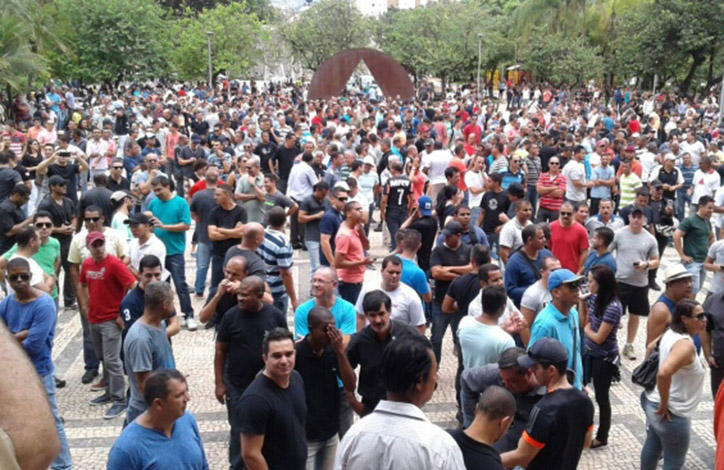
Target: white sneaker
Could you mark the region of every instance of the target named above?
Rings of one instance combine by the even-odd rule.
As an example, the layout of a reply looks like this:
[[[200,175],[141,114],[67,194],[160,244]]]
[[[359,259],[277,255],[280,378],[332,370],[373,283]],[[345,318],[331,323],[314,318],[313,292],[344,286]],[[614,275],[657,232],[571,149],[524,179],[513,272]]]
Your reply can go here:
[[[198,325],[197,322],[192,318],[190,318],[186,320],[186,327],[188,331],[195,331],[198,329]]]
[[[636,360],[636,354],[635,356],[634,348],[632,344],[626,344],[624,348],[623,353],[624,357],[628,359],[633,361]]]
[[[186,327],[187,323],[185,318],[182,316],[180,316],[179,319],[179,324],[181,328],[182,328]]]

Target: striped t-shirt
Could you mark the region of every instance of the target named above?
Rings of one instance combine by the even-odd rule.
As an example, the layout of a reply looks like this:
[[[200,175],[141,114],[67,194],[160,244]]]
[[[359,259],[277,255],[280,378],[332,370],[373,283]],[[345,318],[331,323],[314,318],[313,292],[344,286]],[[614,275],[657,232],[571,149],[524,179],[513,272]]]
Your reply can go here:
[[[622,174],[619,181],[620,187],[620,200],[619,207],[625,207],[630,204],[632,204],[636,196],[635,192],[642,184],[641,179],[634,173],[632,172],[628,175]]]
[[[549,173],[542,173],[538,181],[539,185],[546,188],[551,187],[556,187],[563,190],[563,194],[565,194],[566,184],[566,178],[561,174],[556,175],[553,179]],[[556,197],[549,194],[545,194],[540,196],[539,206],[542,208],[553,211],[559,211],[563,201],[563,195]]]
[[[265,232],[264,242],[259,248],[258,253],[264,261],[266,265],[266,280],[269,285],[272,295],[276,297],[286,293],[279,269],[288,269],[292,267],[293,263],[292,257],[293,251],[291,244],[287,236],[282,232],[267,228]]]

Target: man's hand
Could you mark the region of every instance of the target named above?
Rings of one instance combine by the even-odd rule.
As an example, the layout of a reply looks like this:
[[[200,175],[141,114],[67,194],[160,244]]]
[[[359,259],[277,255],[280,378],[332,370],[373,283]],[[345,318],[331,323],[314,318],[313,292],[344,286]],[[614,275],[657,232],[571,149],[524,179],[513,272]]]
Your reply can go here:
[[[336,353],[340,355],[344,353],[345,349],[343,341],[343,337],[340,331],[333,325],[328,325],[326,332],[328,337],[330,341],[330,344]]]
[[[62,229],[62,233],[66,235],[72,235],[74,232],[75,231],[73,226],[71,225],[63,225]]]
[[[227,390],[225,385],[222,380],[221,382],[217,383],[215,389],[215,394],[216,398],[222,405],[226,403],[226,398]]]
[[[376,260],[376,258],[371,256],[367,256],[361,262],[362,265],[369,265],[373,264]]]
[[[291,302],[294,313],[298,309],[299,305],[299,304],[298,300],[294,300],[292,301]]]
[[[665,403],[660,403],[658,408],[655,412],[655,414],[660,416],[660,422],[663,422],[666,418],[666,420],[671,421],[671,418],[667,407]]]
[[[115,319],[115,321],[121,331],[122,330],[124,329],[124,322],[122,317],[120,316],[122,315],[118,315]]]
[[[681,258],[683,264],[687,264],[692,262],[693,260],[693,258],[689,256],[686,255],[682,255]]]
[[[710,367],[715,369],[719,369],[719,367],[717,363],[715,358],[712,356],[707,356],[706,359]]]

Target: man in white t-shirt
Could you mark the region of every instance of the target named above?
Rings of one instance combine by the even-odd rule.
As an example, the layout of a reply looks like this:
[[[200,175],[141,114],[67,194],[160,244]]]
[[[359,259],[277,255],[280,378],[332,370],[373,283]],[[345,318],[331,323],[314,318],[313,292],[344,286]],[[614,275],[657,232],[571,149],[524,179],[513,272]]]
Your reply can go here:
[[[536,282],[527,288],[522,297],[520,305],[520,311],[528,324],[532,325],[534,320],[537,315],[546,305],[552,298],[551,294],[547,287],[547,282],[551,272],[561,268],[560,261],[556,258],[551,256],[543,259],[540,270],[541,278]]]
[[[565,199],[574,202],[581,202],[586,200],[587,196],[586,189],[591,186],[586,180],[586,176],[585,167],[583,163],[586,153],[585,148],[579,145],[574,148],[573,156],[563,169],[562,173],[566,178],[566,186]]]
[[[500,258],[503,263],[507,265],[508,257],[523,246],[522,233],[524,227],[531,224],[530,218],[532,211],[530,202],[526,200],[520,200],[515,203],[516,216],[504,224],[499,236],[500,252]]]
[[[692,185],[689,190],[692,197],[691,202],[693,206],[697,205],[700,198],[705,195],[709,196],[713,198],[720,186],[721,180],[719,173],[712,168],[712,162],[710,157],[705,156],[700,158],[699,163],[699,168],[695,173],[692,181]]]
[[[694,165],[699,165],[701,156],[705,154],[706,150],[705,146],[701,142],[697,140],[695,135],[693,132],[689,132],[686,136],[685,141],[681,142],[679,146],[681,154],[688,153],[691,155]]]
[[[481,201],[486,190],[487,180],[487,176],[483,170],[485,163],[485,157],[476,154],[473,158],[472,168],[469,171],[465,172],[464,181],[469,193],[469,200],[468,205],[471,209],[471,220],[476,222],[481,210]]]
[[[442,149],[442,142],[434,142],[434,151],[423,157],[422,164],[422,169],[428,176],[430,186],[429,195],[435,202],[437,194],[446,184],[445,171],[453,157],[452,153],[447,149]]]
[[[366,293],[375,290],[380,289],[388,295],[392,302],[391,319],[401,322],[416,328],[424,335],[425,327],[425,318],[420,297],[412,288],[401,282],[402,262],[396,255],[389,255],[382,261],[382,281],[379,286],[367,285],[363,288],[358,297],[355,307],[357,314],[357,332],[365,327],[366,319],[364,313],[363,302]]]
[[[136,213],[127,218],[124,223],[128,225],[134,238],[130,241],[128,255],[130,261],[129,268],[132,273],[139,281],[141,280],[140,267],[140,262],[143,257],[147,255],[155,255],[162,263],[165,262],[167,251],[164,243],[152,232],[149,218],[144,213]],[[164,266],[162,269],[162,280],[166,281],[170,277],[170,273]]]

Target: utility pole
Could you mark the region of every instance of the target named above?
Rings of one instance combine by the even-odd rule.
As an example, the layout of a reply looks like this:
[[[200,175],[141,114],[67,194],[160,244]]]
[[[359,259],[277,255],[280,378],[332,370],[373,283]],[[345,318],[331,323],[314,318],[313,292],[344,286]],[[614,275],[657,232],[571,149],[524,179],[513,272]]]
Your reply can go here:
[[[211,31],[206,31],[207,38],[208,56],[208,84],[210,89],[214,88],[213,87],[212,63],[211,50],[211,37],[215,34]]]
[[[480,89],[481,84],[480,80],[481,72],[481,62],[482,46],[482,42],[483,34],[479,32],[478,37],[478,53],[477,76],[477,88],[478,98],[482,98],[481,91],[481,87]]]

